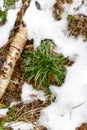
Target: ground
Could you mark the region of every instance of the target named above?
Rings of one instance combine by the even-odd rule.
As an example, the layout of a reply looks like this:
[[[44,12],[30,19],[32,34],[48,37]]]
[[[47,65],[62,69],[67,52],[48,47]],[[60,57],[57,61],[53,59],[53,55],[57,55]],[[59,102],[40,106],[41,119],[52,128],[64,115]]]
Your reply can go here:
[[[18,122],[18,121],[22,121],[33,125],[33,130],[45,130],[49,129],[45,127],[45,126],[38,123],[39,121],[40,116],[43,109],[48,107],[52,104],[58,101],[56,101],[57,96],[50,91],[48,90],[50,85],[55,85],[58,87],[62,87],[60,86],[64,83],[66,72],[64,68],[63,69],[63,73],[60,68],[61,73],[60,77],[62,77],[63,76],[61,83],[58,84],[56,78],[57,77],[52,74],[47,75],[45,82],[46,83],[46,80],[50,82],[49,86],[45,87],[44,87],[46,84],[44,85],[40,84],[43,86],[40,90],[36,89],[39,84],[39,80],[35,80],[35,82],[33,77],[30,82],[29,78],[25,75],[23,69],[27,68],[26,67],[26,63],[28,67],[30,64],[30,58],[28,57],[28,53],[30,54],[31,53],[36,51],[33,49],[37,47],[32,39],[33,31],[31,35],[31,40],[27,40],[26,44],[20,58],[19,59],[16,64],[7,89],[4,95],[0,101],[0,109],[8,109],[8,113],[3,116],[0,116],[0,130],[9,130],[13,128],[8,124],[8,125],[4,126],[7,121],[9,123],[14,122],[11,124]],[[71,14],[67,16],[67,20],[68,24],[67,25],[67,29],[69,38],[72,37],[76,39],[80,36],[85,45],[87,41],[87,30],[86,32],[87,24],[87,17],[86,15],[82,13],[78,14]],[[11,43],[14,37],[18,31],[23,15],[23,11],[25,12],[27,8],[26,4],[25,7],[20,10],[17,15],[16,21],[10,33],[8,41],[5,45],[0,48],[0,70],[2,67],[5,60],[6,62],[6,57],[9,50],[10,43]],[[61,1],[57,1],[54,5],[52,10],[53,16],[52,16],[56,22],[61,21],[63,13],[64,13],[64,8],[62,5]],[[65,55],[69,55],[64,52],[63,53],[62,58],[64,55],[63,62],[61,62],[61,67],[72,67],[74,64],[75,60],[72,59],[74,58],[69,58],[69,56],[65,56]],[[30,88],[29,89],[30,93],[28,93],[29,97],[28,102],[23,102],[26,100],[22,97],[24,87],[24,83],[27,87],[26,82],[30,84],[31,84]],[[78,130],[85,130],[87,129],[87,125],[85,122],[81,122],[83,123],[81,126],[76,128]],[[40,8],[40,5],[38,1],[35,3],[36,5],[37,10],[42,11],[44,10],[44,6]],[[53,57],[51,58],[56,58],[56,56],[58,56],[62,53],[55,52],[54,51],[52,55]],[[2,25],[5,24],[6,20],[6,16],[5,14],[3,21],[0,22],[0,26],[4,26]],[[81,1],[81,4],[75,9],[78,10],[84,5],[84,1]],[[50,49],[46,50],[47,53],[47,50],[49,54],[51,49],[52,50],[54,42],[51,46],[50,44]],[[38,35],[39,39],[38,41],[36,37],[33,38],[35,39],[38,44],[41,37]],[[50,32],[49,30],[48,40],[49,40],[51,36]],[[26,19],[24,15],[24,19],[26,26],[27,24]],[[7,10],[2,13],[7,13],[8,7],[9,6],[6,6]],[[38,32],[37,27],[36,28],[35,33],[38,34]],[[46,17],[44,15],[43,17],[47,18],[49,13],[49,10],[48,13]],[[72,4],[72,1],[69,1],[69,4]],[[39,12],[37,12],[37,16],[39,17]],[[33,20],[29,21],[31,26],[32,21]],[[35,90],[33,90],[33,88],[31,88],[32,84],[33,86]],[[15,0],[12,4],[11,2],[10,4],[14,5]],[[44,32],[44,30],[42,27],[42,32]],[[44,41],[48,39],[44,38],[41,40],[45,39]],[[29,31],[32,31],[31,27]],[[28,52],[25,54],[24,56],[24,52]],[[25,0],[22,2],[24,3],[26,1]],[[29,74],[31,74],[30,71],[29,69]],[[50,16],[49,18],[51,20],[52,20]],[[41,28],[38,27],[40,31]],[[30,18],[32,13],[31,11]],[[45,61],[44,65],[47,62]],[[13,101],[13,105],[11,104]],[[37,73],[36,71],[35,76]],[[54,27],[53,24],[52,27]],[[46,28],[49,29],[49,28],[50,27]],[[42,36],[45,37],[45,36],[46,35]],[[78,52],[78,50],[75,51]],[[41,94],[41,95],[38,94],[42,93]],[[81,46],[82,48],[82,43]],[[42,81],[43,77],[41,80]],[[42,90],[43,92],[40,91]],[[41,98],[42,95],[42,100]],[[46,98],[45,100],[43,99]],[[31,128],[32,130],[32,125]],[[37,22],[36,25],[37,26]],[[64,72],[64,76],[63,75]]]

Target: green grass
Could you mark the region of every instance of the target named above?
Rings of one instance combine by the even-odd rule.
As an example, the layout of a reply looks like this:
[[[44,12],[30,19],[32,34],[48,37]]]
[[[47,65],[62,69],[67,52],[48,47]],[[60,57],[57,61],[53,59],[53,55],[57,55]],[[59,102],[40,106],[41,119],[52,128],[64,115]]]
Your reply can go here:
[[[24,69],[23,74],[24,72],[24,78],[28,80],[28,82],[31,82],[32,80],[33,85],[39,89],[41,89],[43,87],[47,88],[47,90],[49,90],[49,86],[52,84],[54,84],[60,86],[64,81],[66,74],[66,66],[69,60],[68,59],[63,57],[63,55],[55,53],[54,52],[54,47],[55,47],[52,41],[50,40],[45,40],[43,41],[42,41],[40,46],[38,47],[36,51],[32,52],[28,51],[29,50],[24,50],[23,55],[24,60],[23,61],[23,65]]]
[[[2,108],[7,108],[7,105],[6,104],[2,104]]]
[[[15,115],[15,105],[9,108],[8,116],[7,117],[2,119],[2,121],[0,121],[0,130],[10,130],[10,129],[4,126],[6,122],[10,122],[14,121]],[[4,104],[2,108],[5,108],[8,107]]]
[[[68,15],[67,20],[71,22],[75,22],[76,21],[74,16],[72,15]]]
[[[9,117],[8,118],[8,122],[10,122],[14,120],[15,114],[15,105],[13,105],[13,106],[9,108],[9,114],[8,112]]]
[[[4,127],[5,121],[2,121],[0,124],[0,130],[6,130]]]

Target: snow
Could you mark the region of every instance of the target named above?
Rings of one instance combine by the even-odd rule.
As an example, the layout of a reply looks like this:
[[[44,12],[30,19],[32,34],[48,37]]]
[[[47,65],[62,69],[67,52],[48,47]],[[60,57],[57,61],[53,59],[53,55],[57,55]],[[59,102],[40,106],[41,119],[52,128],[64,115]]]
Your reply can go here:
[[[32,0],[30,4],[30,7],[27,9],[25,14],[23,18],[24,23],[27,25],[28,33],[28,38],[31,39],[33,38],[34,40],[35,45],[34,43],[35,48],[39,45],[41,40],[47,38],[49,38],[49,40],[52,36],[54,31],[55,34],[55,27],[56,27],[54,23],[55,23],[55,20],[53,19],[51,10],[53,5],[54,2],[55,4],[55,1],[51,0],[47,2],[46,0],[40,1],[42,0],[38,0],[42,6],[41,5],[41,10],[39,10],[37,9],[35,4],[35,0]],[[50,6],[45,6],[48,5]]]
[[[8,111],[8,109],[6,108],[4,109],[0,109],[0,118],[4,116],[6,116],[6,115]]]
[[[0,0],[0,10],[4,11],[3,2],[3,0]]]
[[[66,57],[74,61],[73,65],[69,67],[67,67],[67,72],[66,76],[65,81],[60,88],[54,86],[50,86],[51,91],[54,97],[55,96],[56,97],[55,101],[51,103],[48,107],[42,110],[41,115],[39,121],[40,124],[44,126],[49,130],[74,130],[82,124],[82,123],[87,122],[87,43],[83,41],[82,36],[80,36],[76,39],[73,37],[68,37],[67,24],[67,16],[70,14],[79,14],[81,13],[87,16],[86,11],[87,13],[87,1],[85,0],[83,5],[81,7],[80,6],[82,2],[82,0],[73,0],[73,4],[66,4],[68,3],[63,4],[64,12],[62,16],[62,20],[58,21],[55,21],[52,14],[53,6],[55,2],[55,0],[50,0],[50,2],[46,0],[32,0],[30,3],[29,9],[28,7],[24,16],[23,19],[28,31],[28,36],[29,40],[34,39],[34,47],[37,48],[40,44],[41,40],[46,39],[52,39],[57,46],[55,50],[56,52],[60,52],[61,53]],[[41,91],[36,91],[32,86],[25,83],[22,88],[22,92],[21,97],[23,103],[28,103],[38,99],[45,101],[46,99],[43,92]],[[10,31],[14,25],[14,19],[16,19],[17,10],[9,10],[7,19],[8,19],[6,24],[4,26],[0,27],[0,46],[3,46],[7,41]],[[20,126],[23,130],[25,129],[33,129],[33,126],[29,124],[26,124],[23,122]],[[15,130],[19,129],[19,121],[17,124],[13,124],[18,126],[14,127]],[[40,9],[37,8],[36,3],[37,1],[40,5]],[[1,8],[3,3],[0,3],[0,8]],[[78,10],[76,10],[77,7],[80,7]],[[6,36],[4,35],[2,34],[6,34]]]
[[[9,107],[12,108],[10,107],[15,106],[21,103],[21,101],[15,102],[16,101],[12,102],[11,103]]]
[[[87,15],[86,13],[87,9],[87,0],[85,0],[83,6],[81,6],[82,7],[78,9],[80,10],[77,10],[78,6],[79,8],[80,6],[82,2],[82,0],[73,0],[73,4],[70,5],[64,4],[63,8],[64,7],[66,8],[64,8],[66,11],[66,13],[73,14],[83,13],[83,14]]]
[[[22,0],[20,0],[15,3],[16,8],[21,8],[23,4],[22,5]]]
[[[23,130],[33,130],[33,125],[28,123],[22,122],[19,122],[15,123],[5,123],[5,126],[10,126],[10,127],[14,129],[12,130],[20,130],[18,129]]]
[[[35,90],[32,86],[26,83],[25,82],[22,88],[22,91],[21,98],[24,103],[29,103],[35,100],[40,99],[41,101],[45,101],[46,100],[46,96],[45,96],[43,91],[39,91]]]
[[[56,98],[55,102],[53,103],[43,110],[41,115],[39,121],[40,124],[45,126],[48,130],[74,130],[83,123],[87,121],[87,46],[86,42],[83,42],[83,40],[81,36],[76,39],[73,37],[68,37],[67,24],[67,16],[71,14],[78,14],[82,13],[82,14],[86,15],[87,9],[87,2],[86,0],[80,8],[81,2],[82,4],[82,0],[73,0],[73,4],[69,5],[68,3],[63,4],[64,12],[62,18],[63,19],[57,22],[54,18],[53,19],[52,12],[53,8],[52,7],[55,2],[55,0],[51,0],[51,2],[49,2],[45,0],[41,1],[42,0],[32,0],[29,7],[26,12],[23,18],[23,20],[27,27],[28,31],[28,38],[30,39],[34,39],[34,46],[35,48],[40,45],[41,40],[46,39],[52,39],[57,46],[58,47],[54,50],[57,52],[61,52],[65,57],[68,57],[74,61],[74,63],[71,67],[67,67],[67,73],[64,84],[59,88],[54,86],[50,86],[51,91],[52,93]],[[38,1],[40,5],[40,9],[37,9],[35,2]],[[75,9],[80,6],[79,10]]]
[[[17,16],[16,16],[19,10],[18,9],[14,10],[12,9],[8,11],[7,20],[6,24],[2,26],[0,26],[0,47],[2,47],[8,40],[10,33],[11,29],[14,27],[15,21]]]
[[[86,15],[87,6],[87,2],[84,3],[82,7],[84,8],[84,11],[81,7],[79,10],[72,9],[75,7],[75,8],[79,6],[81,2],[80,1],[82,0],[74,0],[74,3],[70,5],[69,4],[65,4],[63,5],[64,9],[63,19],[60,21],[56,22],[53,17],[52,12],[53,8],[52,8],[55,2],[55,0],[50,0],[50,2],[49,2],[45,0],[41,1],[42,0],[39,0],[38,1],[41,7],[41,9],[37,9],[35,2],[38,0],[36,0],[32,0],[29,7],[26,11],[25,16],[24,14],[23,20],[26,26],[27,26],[28,32],[28,38],[31,39],[29,40],[34,39],[34,43],[35,49],[38,45],[39,46],[41,40],[48,38],[48,39],[52,39],[55,43],[59,45],[60,43],[62,48],[62,44],[64,44],[66,39],[66,42],[69,42],[68,44],[72,43],[70,42],[75,43],[74,42],[73,40],[77,41],[76,40],[72,38],[68,38],[63,35],[65,35],[64,32],[66,33],[67,29],[66,31],[67,23],[67,15],[72,14],[81,13],[81,12]],[[65,46],[66,48],[66,43]]]
[[[8,40],[10,33],[10,32],[14,26],[17,16],[17,14],[19,10],[22,6],[22,1],[20,0],[17,2],[16,3],[16,9],[12,9],[8,10],[7,17],[7,22],[2,26],[0,26],[0,47],[4,46]],[[0,9],[3,10],[4,10],[3,4],[3,0],[0,0]]]

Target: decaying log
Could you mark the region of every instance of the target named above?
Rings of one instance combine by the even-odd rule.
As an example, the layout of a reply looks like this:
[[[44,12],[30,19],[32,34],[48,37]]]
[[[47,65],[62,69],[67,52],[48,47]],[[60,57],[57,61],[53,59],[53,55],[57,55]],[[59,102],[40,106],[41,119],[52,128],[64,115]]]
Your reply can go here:
[[[8,53],[6,61],[5,61],[1,70],[0,81],[0,97],[1,99],[6,89],[11,78],[12,72],[13,74],[14,67],[16,63],[16,62],[20,56],[25,44],[27,40],[27,31],[26,27],[20,26],[19,32],[18,32],[14,38],[13,42],[11,44],[9,49],[9,53]]]

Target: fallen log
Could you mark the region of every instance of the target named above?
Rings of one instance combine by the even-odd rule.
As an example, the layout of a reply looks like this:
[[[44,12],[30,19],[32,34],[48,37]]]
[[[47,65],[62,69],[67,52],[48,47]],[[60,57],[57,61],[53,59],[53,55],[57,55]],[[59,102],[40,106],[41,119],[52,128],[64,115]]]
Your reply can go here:
[[[15,65],[21,54],[25,44],[27,40],[27,29],[25,27],[21,26],[18,33],[17,34],[14,39],[10,46],[9,52],[7,56],[7,58],[3,65],[1,70],[0,81],[0,98],[2,98],[3,94],[4,94],[9,82],[11,78],[11,76],[13,72]]]
[[[23,49],[28,37],[27,32],[27,30],[25,26],[24,28],[22,21],[22,17],[25,12],[26,7],[29,5],[30,0],[26,0],[21,10],[21,15],[22,13],[21,17],[18,31],[16,35],[14,36],[13,40],[10,45],[8,54],[7,55],[6,61],[4,63],[0,71],[0,99],[1,99],[5,92],[6,88],[7,88],[13,72],[15,65],[21,54],[23,50]]]

